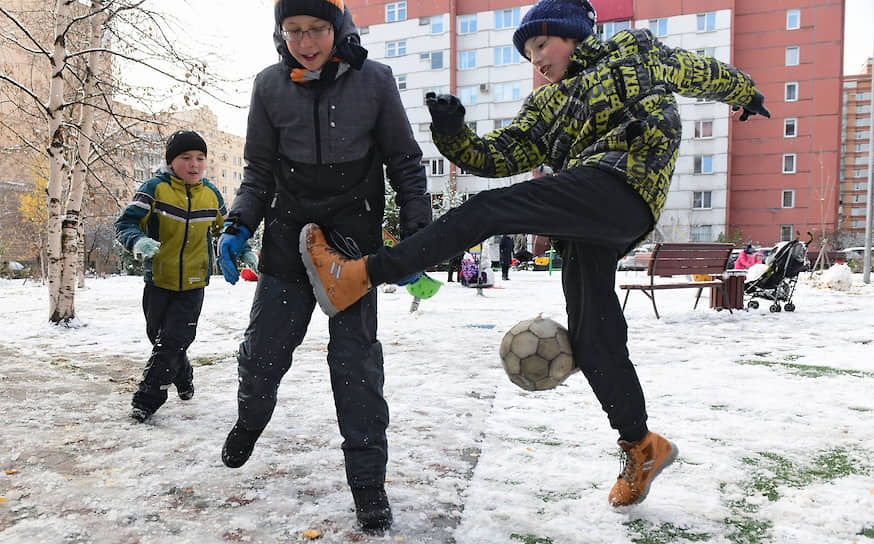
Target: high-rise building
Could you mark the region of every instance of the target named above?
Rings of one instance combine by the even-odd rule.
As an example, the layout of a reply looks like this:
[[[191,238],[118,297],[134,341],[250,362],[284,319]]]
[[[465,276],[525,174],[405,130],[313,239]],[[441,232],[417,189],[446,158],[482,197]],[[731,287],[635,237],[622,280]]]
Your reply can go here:
[[[821,238],[823,230],[830,235],[837,229],[841,74],[843,46],[843,0],[787,0],[776,5],[750,0],[716,0],[705,5],[696,3],[591,0],[598,13],[598,33],[605,38],[626,27],[648,28],[667,45],[687,49],[731,63],[750,74],[766,97],[772,120],[755,118],[746,123],[737,122],[729,107],[720,103],[677,97],[683,124],[683,140],[671,189],[654,237],[674,241],[709,241],[724,237],[766,246],[811,231]],[[533,1],[506,0],[497,4],[476,0],[455,0],[428,2],[350,0],[349,5],[371,58],[392,66],[414,131],[424,153],[429,175],[429,190],[436,195],[452,190],[469,193],[526,179],[527,175],[492,181],[454,171],[431,142],[424,93],[431,91],[457,94],[467,109],[466,120],[480,135],[511,121],[524,97],[543,81],[512,46],[512,34]]]
[[[843,106],[841,187],[840,225],[843,236],[842,247],[864,245],[865,225],[867,210],[867,188],[869,177],[869,153],[871,141],[872,75],[872,59],[868,58],[861,74],[845,76],[843,88]]]

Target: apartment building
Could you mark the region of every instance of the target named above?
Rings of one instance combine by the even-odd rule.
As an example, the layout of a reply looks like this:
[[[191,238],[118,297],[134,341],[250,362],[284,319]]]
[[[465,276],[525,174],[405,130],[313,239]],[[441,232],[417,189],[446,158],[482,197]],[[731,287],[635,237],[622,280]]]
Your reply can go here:
[[[734,64],[752,75],[765,95],[773,119],[754,119],[746,123],[738,123],[727,105],[677,97],[683,122],[683,140],[671,190],[654,237],[674,241],[709,241],[724,237],[766,245],[794,236],[796,232],[832,232],[837,228],[840,110],[840,69],[843,50],[843,0],[784,0],[775,5],[747,0],[718,0],[706,3],[591,0],[599,14],[597,31],[604,39],[627,27],[648,28],[669,46],[681,47]],[[492,181],[457,171],[442,158],[431,142],[425,92],[453,92],[465,104],[469,126],[481,134],[509,123],[525,96],[543,81],[512,47],[512,33],[533,2],[522,0],[462,0],[429,2],[352,0],[349,4],[371,58],[392,66],[413,128],[424,153],[432,195],[453,191],[470,193],[527,179],[528,174]]]
[[[867,208],[867,190],[869,179],[869,168],[871,137],[872,83],[872,59],[869,58],[860,74],[845,76],[843,87],[843,114],[841,147],[842,163],[840,174],[841,190],[841,204],[839,209],[840,227],[843,234],[842,246],[853,246],[864,245],[865,227]]]

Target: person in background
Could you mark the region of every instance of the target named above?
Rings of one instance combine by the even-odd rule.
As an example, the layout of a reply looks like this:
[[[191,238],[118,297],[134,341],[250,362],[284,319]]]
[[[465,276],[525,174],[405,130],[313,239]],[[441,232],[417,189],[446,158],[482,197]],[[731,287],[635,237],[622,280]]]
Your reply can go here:
[[[486,177],[503,177],[535,170],[546,163],[553,172],[506,187],[480,192],[412,237],[391,248],[381,248],[362,258],[349,258],[330,249],[318,224],[306,225],[301,233],[300,247],[322,309],[330,315],[351,305],[375,286],[424,269],[492,235],[505,232],[522,232],[549,236],[562,242],[562,281],[574,360],[591,386],[618,437],[625,463],[608,496],[609,505],[620,507],[638,503],[647,496],[653,478],[676,459],[678,449],[672,442],[648,429],[644,395],[627,347],[627,326],[614,288],[617,261],[649,235],[662,212],[680,147],[682,125],[674,93],[724,102],[742,111],[740,122],[754,115],[770,116],[751,78],[731,65],[659,42],[647,29],[622,30],[603,42],[594,31],[596,12],[587,0],[541,0],[527,12],[513,37],[514,46],[551,83],[533,90],[511,124],[480,137],[464,124],[465,109],[454,95],[427,96],[433,140],[444,156],[467,172]]]
[[[514,243],[512,238],[509,235],[505,234],[500,237],[499,248],[500,256],[499,261],[502,273],[502,280],[509,280],[509,271],[513,258],[513,251]]]
[[[751,244],[747,244],[744,250],[740,252],[735,262],[734,267],[735,269],[746,270],[756,263],[754,255],[754,251]]]
[[[213,237],[219,235],[227,212],[222,195],[216,187],[203,177],[207,163],[207,144],[196,131],[180,129],[167,139],[165,153],[166,165],[151,179],[138,188],[132,200],[115,223],[117,240],[139,260],[143,261],[144,287],[142,302],[146,323],[147,336],[153,347],[137,390],[133,395],[131,417],[141,423],[149,419],[168,398],[168,389],[174,385],[181,400],[190,400],[194,394],[193,370],[186,351],[194,339],[204,297],[204,288],[208,284],[213,265]]]
[[[237,281],[236,257],[247,254],[247,240],[263,220],[264,228],[258,280],[248,326],[238,352],[238,418],[223,444],[222,459],[227,467],[238,468],[249,460],[257,440],[273,416],[279,384],[292,365],[293,353],[305,337],[316,302],[296,242],[301,226],[314,220],[322,224],[334,244],[350,255],[374,251],[382,245],[386,173],[399,205],[401,238],[407,237],[431,222],[431,209],[421,151],[415,139],[390,67],[367,59],[351,14],[341,0],[276,0],[274,40],[282,60],[258,73],[253,86],[244,154],[247,165],[219,246],[222,273],[231,284]],[[328,365],[345,461],[345,468],[359,524],[367,531],[387,530],[393,521],[385,488],[388,445],[389,408],[383,394],[384,375],[382,346],[377,338],[377,295],[374,291],[328,320]],[[294,420],[282,422],[283,428],[294,429]]]

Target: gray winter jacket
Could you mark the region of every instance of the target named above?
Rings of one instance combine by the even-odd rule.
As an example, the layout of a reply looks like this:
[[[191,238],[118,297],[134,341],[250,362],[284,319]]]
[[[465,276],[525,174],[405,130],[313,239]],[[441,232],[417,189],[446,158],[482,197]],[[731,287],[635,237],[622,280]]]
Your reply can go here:
[[[303,279],[305,275],[298,249],[298,235],[304,223],[315,222],[327,231],[334,231],[354,241],[364,254],[375,251],[382,242],[381,232],[385,197],[383,166],[397,197],[403,234],[410,234],[431,222],[431,209],[421,151],[415,140],[390,67],[367,59],[359,70],[351,69],[341,74],[334,81],[297,83],[291,80],[289,64],[284,60],[267,68],[256,76],[252,93],[244,155],[246,162],[244,178],[229,215],[229,223],[246,226],[253,233],[263,218],[265,225],[260,264],[260,271],[291,280]],[[349,16],[339,39],[356,32]]]

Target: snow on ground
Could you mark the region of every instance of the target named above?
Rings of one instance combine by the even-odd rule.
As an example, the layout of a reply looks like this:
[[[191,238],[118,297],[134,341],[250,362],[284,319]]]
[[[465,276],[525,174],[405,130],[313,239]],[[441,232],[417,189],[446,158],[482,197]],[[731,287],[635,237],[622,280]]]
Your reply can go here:
[[[128,419],[129,402],[149,350],[140,306],[141,278],[91,279],[76,297],[82,328],[60,329],[47,325],[47,288],[18,280],[0,282],[0,543],[305,543],[304,529],[321,530],[321,542],[380,542],[494,544],[710,542],[717,543],[874,543],[874,289],[856,276],[849,292],[832,291],[803,274],[795,296],[796,312],[769,313],[766,301],[757,311],[711,311],[705,299],[693,310],[694,290],[658,292],[659,321],[645,296],[632,292],[628,302],[629,348],[647,395],[650,427],[678,443],[679,460],[659,477],[645,503],[617,511],[607,506],[607,494],[621,466],[614,435],[582,375],[577,374],[554,391],[529,393],[507,381],[496,354],[501,337],[514,323],[539,313],[565,323],[559,273],[519,272],[480,295],[453,282],[411,314],[405,290],[380,295],[380,333],[386,360],[386,394],[392,413],[387,489],[396,516],[393,530],[379,537],[356,531],[351,496],[347,489],[326,364],[327,318],[318,312],[280,390],[280,405],[248,464],[238,470],[225,469],[220,460],[221,445],[235,419],[236,369],[234,354],[247,322],[254,284],[227,285],[217,276],[208,290],[197,338],[189,353],[195,365],[197,393],[190,403],[172,397],[147,425]],[[618,280],[645,278],[641,272],[623,272]]]

